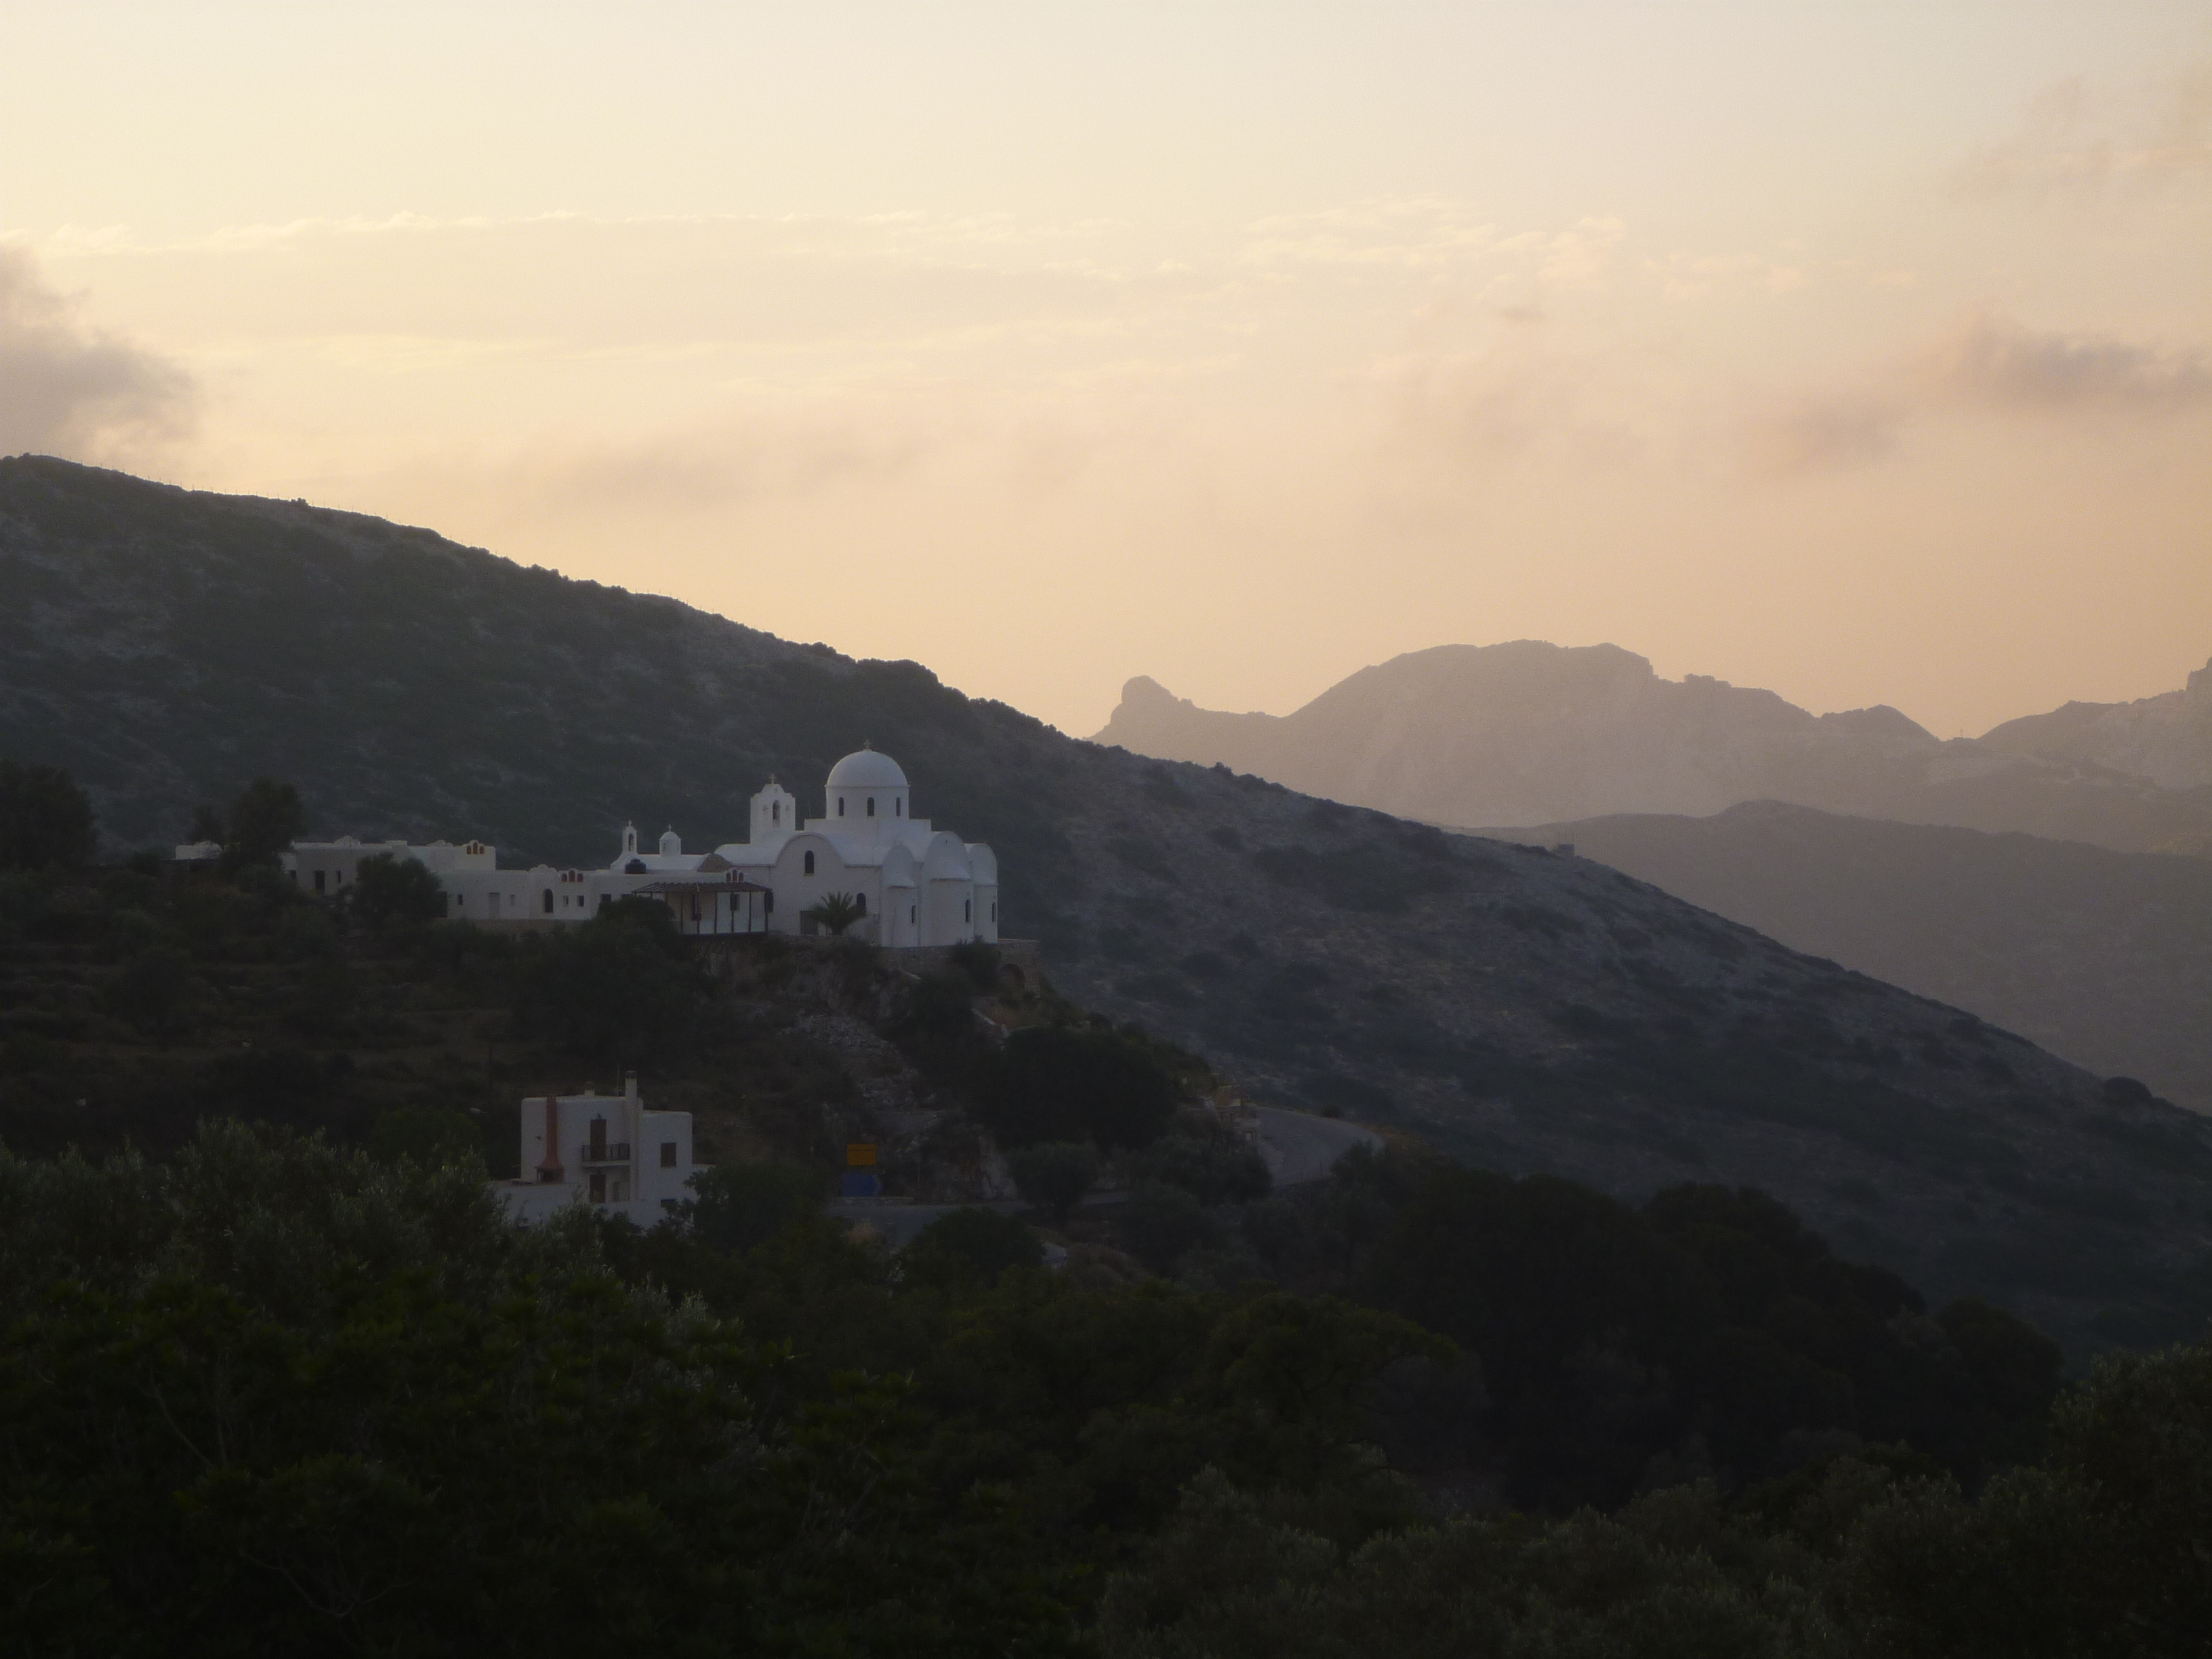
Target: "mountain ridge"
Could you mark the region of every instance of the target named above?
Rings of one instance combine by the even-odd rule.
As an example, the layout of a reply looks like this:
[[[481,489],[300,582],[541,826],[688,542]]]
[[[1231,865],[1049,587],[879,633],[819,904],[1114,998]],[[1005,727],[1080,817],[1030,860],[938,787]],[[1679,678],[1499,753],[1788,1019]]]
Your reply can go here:
[[[1625,814],[1496,832],[1501,836],[1575,844],[1576,851],[1791,945],[1972,1012],[2095,1071],[2129,1073],[2197,1111],[2212,1106],[2212,860],[2124,852],[2026,836],[1847,817],[1784,803],[1747,802],[1706,817]]]
[[[1626,812],[1706,816],[1748,799],[1776,799],[1845,814],[1990,830],[2013,830],[2130,850],[2193,850],[2212,833],[2212,787],[2167,788],[2096,758],[2117,747],[2077,742],[2078,754],[2032,732],[2014,732],[2002,742],[1939,738],[1887,705],[1816,716],[1769,691],[1694,674],[1667,681],[1643,657],[1612,645],[1569,647],[1521,640],[1489,646],[1436,646],[1358,671],[1286,716],[1206,711],[1143,676],[1128,682],[1112,718],[1093,739],[1160,757],[1231,765],[1313,793],[1447,826],[1536,824]]]
[[[1981,743],[2013,753],[2063,763],[2090,763],[2139,775],[2165,788],[2193,789],[2212,785],[2212,660],[2191,674],[2181,690],[2122,703],[2067,702],[2057,710],[2003,722],[1982,736]]]

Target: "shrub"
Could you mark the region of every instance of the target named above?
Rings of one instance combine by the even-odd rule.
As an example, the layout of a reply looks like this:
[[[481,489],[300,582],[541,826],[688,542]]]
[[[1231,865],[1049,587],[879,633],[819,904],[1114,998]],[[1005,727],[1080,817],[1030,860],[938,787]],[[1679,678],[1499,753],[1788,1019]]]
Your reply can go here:
[[[1167,1274],[1184,1255],[1194,1249],[1219,1243],[1222,1231],[1194,1196],[1179,1188],[1149,1183],[1136,1189],[1121,1209],[1118,1224],[1127,1249],[1155,1273]]]
[[[950,947],[945,953],[947,963],[970,981],[978,991],[988,991],[996,985],[1000,965],[1000,954],[997,947],[986,942],[971,940]]]
[[[68,773],[58,769],[0,761],[0,869],[79,866],[90,857],[97,844],[97,830],[89,801]]]
[[[648,899],[629,898],[607,904],[588,921],[543,941],[527,960],[520,979],[516,1024],[585,1059],[624,1065],[685,1046],[704,1000],[699,970],[688,954],[667,906]]]
[[[106,989],[106,1000],[115,1012],[141,1033],[159,1037],[178,1035],[198,984],[189,957],[175,948],[156,945],[137,953],[124,964]]]
[[[1009,1155],[1008,1164],[1018,1192],[1032,1204],[1050,1212],[1056,1224],[1064,1224],[1069,1213],[1091,1189],[1098,1177],[1099,1162],[1096,1151],[1088,1142],[1054,1142],[1017,1150]]]
[[[223,838],[225,864],[234,869],[252,865],[273,863],[289,845],[305,833],[306,816],[300,793],[292,784],[258,776],[242,790],[231,806]]]
[[[394,1108],[379,1115],[372,1125],[368,1143],[372,1158],[388,1164],[406,1158],[429,1168],[482,1164],[484,1136],[480,1125],[464,1113],[445,1108],[416,1105]]]
[[[1257,1149],[1249,1145],[1203,1139],[1195,1135],[1178,1134],[1163,1138],[1131,1163],[1131,1173],[1138,1181],[1179,1188],[1206,1206],[1252,1201],[1267,1196],[1273,1181]]]
[[[441,920],[447,912],[446,895],[436,876],[418,860],[380,853],[361,860],[349,900],[353,915],[371,929]]]
[[[1017,1031],[980,1069],[976,1089],[978,1114],[1002,1146],[1012,1148],[1043,1142],[1090,1140],[1106,1151],[1149,1146],[1170,1122],[1177,1097],[1175,1081],[1144,1044],[1120,1032],[1068,1027],[1041,1027]]]
[[[971,1206],[951,1212],[927,1225],[901,1255],[902,1275],[908,1283],[917,1285],[991,1284],[1009,1268],[1036,1266],[1042,1261],[1042,1247],[1025,1224],[1014,1217],[995,1210]]]
[[[742,1254],[761,1244],[794,1220],[819,1209],[824,1183],[814,1171],[790,1164],[763,1162],[741,1164],[723,1164],[697,1173],[690,1183],[697,1197],[686,1202],[684,1211],[702,1241],[729,1254]]]

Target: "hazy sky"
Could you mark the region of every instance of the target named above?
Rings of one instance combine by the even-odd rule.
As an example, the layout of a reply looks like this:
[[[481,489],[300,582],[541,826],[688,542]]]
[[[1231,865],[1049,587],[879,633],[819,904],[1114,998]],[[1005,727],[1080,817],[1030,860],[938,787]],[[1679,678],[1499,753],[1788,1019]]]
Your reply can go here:
[[[520,560],[683,599],[790,637],[930,664],[949,682],[1087,733],[1140,672],[1208,706],[1286,711],[1360,665],[1444,641],[1613,641],[1684,672],[1770,687],[1819,711],[1887,701],[1948,736],[2058,703],[2164,691],[2212,654],[2212,7],[2129,3],[1095,4],[100,5],[0,4],[0,452],[58,452],[200,487],[300,497],[422,524]]]

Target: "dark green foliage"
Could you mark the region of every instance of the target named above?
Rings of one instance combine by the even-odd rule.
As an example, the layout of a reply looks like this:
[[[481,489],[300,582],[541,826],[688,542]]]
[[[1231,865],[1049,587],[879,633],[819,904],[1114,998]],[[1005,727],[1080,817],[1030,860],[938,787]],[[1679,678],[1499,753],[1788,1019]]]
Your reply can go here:
[[[75,866],[90,857],[97,846],[98,834],[90,802],[67,772],[56,768],[0,760],[0,869]]]
[[[177,1167],[0,1164],[9,1328],[0,1370],[0,1605],[18,1650],[133,1656],[357,1651],[462,1655],[599,1651],[647,1628],[679,1651],[928,1655],[1070,1651],[1073,1628],[1056,1591],[1067,1579],[1023,1539],[1003,1495],[939,1486],[926,1468],[927,1424],[899,1383],[857,1378],[782,1395],[769,1409],[778,1362],[730,1323],[624,1286],[601,1265],[588,1222],[520,1238],[501,1226],[469,1172],[389,1166],[226,1130],[199,1144]]]
[[[957,970],[966,976],[978,992],[988,992],[997,985],[1001,963],[1000,953],[996,946],[980,940],[971,940],[949,947],[945,953],[946,960]]]
[[[1090,1622],[1108,1659],[1510,1656],[2177,1656],[2203,1651],[2212,1621],[2202,1564],[2212,1538],[2212,1350],[2107,1363],[2057,1409],[2046,1462],[1997,1474],[1971,1499],[1924,1457],[1880,1449],[1823,1458],[1731,1499],[1709,1481],[1668,1484],[1607,1516],[1432,1518],[1418,1487],[1378,1460],[1449,1480],[1479,1474],[1487,1409],[1471,1362],[1402,1317],[1326,1296],[1082,1289],[1034,1264],[1037,1244],[1012,1216],[967,1211],[938,1222],[895,1270],[812,1217],[805,1175],[756,1169],[763,1204],[716,1170],[687,1230],[569,1218],[529,1234],[501,1224],[467,1159],[371,1158],[270,1131],[216,1124],[163,1164],[0,1158],[0,1611],[25,1650],[136,1655],[360,1650],[432,1654],[597,1651],[649,1627],[682,1651],[923,1655],[1077,1652]],[[1702,1274],[1707,1302],[1802,1332],[1808,1275],[1855,1274],[1756,1194],[1692,1188],[1629,1216]],[[1607,1224],[1557,1194],[1504,1222],[1580,1263],[1531,1293],[1606,1300]],[[1434,1170],[1358,1158],[1331,1202],[1419,1209]],[[2016,1370],[1985,1310],[1961,1310],[1947,1366]],[[1346,1213],[1316,1219],[1380,1260]],[[1495,1344],[1483,1369],[1523,1362]]]
[[[1208,1206],[1253,1201],[1267,1196],[1272,1182],[1266,1165],[1254,1145],[1238,1140],[1181,1133],[1164,1137],[1127,1164],[1133,1180],[1176,1188],[1192,1194],[1200,1204]]]
[[[1189,1251],[1219,1243],[1224,1230],[1197,1197],[1181,1188],[1150,1182],[1133,1189],[1117,1217],[1118,1231],[1131,1252],[1156,1273],[1168,1273]]]
[[[1518,1517],[1459,1519],[1366,1537],[1346,1533],[1309,1494],[1255,1489],[1212,1470],[1191,1485],[1173,1519],[1103,1596],[1100,1631],[1109,1659],[1332,1659],[1349,1652],[1452,1659],[1466,1655],[1731,1656],[1799,1659],[1841,1654],[1892,1659],[2181,1659],[2212,1647],[2212,1347],[2201,1346],[2106,1363],[2054,1412],[2051,1460],[2000,1475],[1975,1499],[1911,1457],[1879,1450],[1832,1459],[1729,1505],[1709,1483],[1682,1486],[1643,1497],[1608,1519],[1587,1511],[1545,1525]]]
[[[772,1162],[719,1165],[697,1174],[692,1182],[696,1197],[686,1205],[691,1224],[701,1240],[718,1250],[736,1254],[750,1250],[820,1206],[826,1183],[817,1174],[799,1166]]]
[[[307,819],[301,797],[295,786],[264,776],[253,779],[234,800],[228,813],[223,840],[225,862],[233,867],[273,863],[289,845],[306,833]]]
[[[1014,1150],[1007,1155],[1008,1167],[1018,1191],[1030,1203],[1046,1211],[1057,1224],[1065,1224],[1070,1212],[1097,1183],[1100,1163],[1096,1149],[1087,1142],[1048,1142]]]
[[[2186,1656],[2212,1648],[2212,1346],[2199,1345],[2156,1354],[2109,1358],[2052,1413],[2049,1461],[2001,1475],[1971,1504],[1948,1483],[1929,1483],[1865,1519],[1850,1540],[1849,1607],[1887,1653],[1929,1659],[1998,1659],[1998,1656]]]
[[[1034,1267],[1042,1261],[1042,1247],[1024,1223],[1003,1212],[979,1207],[957,1209],[929,1223],[901,1255],[901,1275],[908,1284],[941,1286],[951,1284],[994,1284],[1004,1272],[1015,1267]]]
[[[522,961],[517,1024],[582,1059],[617,1065],[635,1065],[647,1056],[683,1050],[694,1037],[704,996],[700,969],[688,952],[667,906],[648,899],[629,898],[606,904],[586,922],[529,942],[532,948]]]
[[[160,1041],[182,1036],[198,981],[190,957],[173,946],[156,944],[142,950],[122,964],[106,988],[106,1001],[116,1014],[136,1030]]]
[[[1176,1083],[1146,1044],[1120,1031],[1090,1027],[1045,1026],[1018,1030],[979,1067],[975,1085],[978,1115],[1003,1146],[1019,1147],[1043,1141],[1090,1140],[1107,1151],[1146,1146],[1161,1134],[1172,1117],[1177,1097]]]
[[[1957,1304],[1929,1320],[1917,1293],[1892,1274],[1838,1261],[1779,1204],[1750,1191],[1688,1186],[1660,1194],[1642,1212],[1569,1182],[1441,1170],[1396,1176],[1406,1192],[1358,1270],[1365,1296],[1454,1338],[1482,1358],[1518,1500],[1549,1508],[1622,1502],[1644,1480],[1686,1464],[1741,1480],[1765,1474],[1823,1435],[1879,1442],[1910,1438],[1971,1480],[2028,1449],[2024,1440],[2057,1384],[2057,1349],[2016,1320],[1979,1304]]]
[[[464,1113],[440,1107],[416,1105],[394,1108],[379,1115],[371,1125],[367,1143],[370,1156],[385,1163],[407,1158],[430,1168],[457,1164],[474,1170],[482,1167],[485,1138],[481,1126]]]
[[[447,914],[446,895],[436,876],[417,860],[378,853],[359,861],[356,884],[349,891],[347,902],[352,915],[365,926],[374,929],[440,921]]]
[[[912,983],[901,1014],[892,1025],[890,1035],[921,1073],[938,1084],[963,1085],[986,1053],[974,1006],[975,984],[964,972],[949,970],[925,974]]]

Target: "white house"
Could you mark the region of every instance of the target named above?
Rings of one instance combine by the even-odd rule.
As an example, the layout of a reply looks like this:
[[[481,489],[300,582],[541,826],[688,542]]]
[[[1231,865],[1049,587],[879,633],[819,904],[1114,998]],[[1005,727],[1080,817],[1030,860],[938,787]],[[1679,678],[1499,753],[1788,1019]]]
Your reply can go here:
[[[892,947],[999,940],[999,872],[993,851],[913,816],[908,780],[893,758],[866,748],[839,760],[826,779],[823,814],[802,821],[798,799],[773,779],[751,799],[747,836],[702,854],[686,854],[672,828],[649,853],[641,848],[635,826],[625,826],[621,848],[605,869],[499,870],[494,849],[481,842],[412,848],[403,842],[296,842],[283,863],[297,884],[319,895],[337,895],[356,882],[360,860],[378,852],[416,859],[439,876],[452,917],[490,922],[581,922],[611,898],[638,892],[669,903],[683,932],[704,934],[811,931],[801,914],[833,892],[851,895],[863,918],[848,933]]]
[[[692,1195],[688,1184],[699,1168],[694,1162],[691,1114],[646,1109],[631,1073],[617,1097],[594,1093],[533,1097],[521,1103],[520,1177],[491,1184],[511,1220],[523,1224],[544,1220],[568,1204],[583,1203],[648,1228],[668,1216],[673,1207]]]

